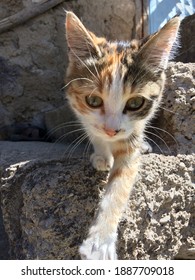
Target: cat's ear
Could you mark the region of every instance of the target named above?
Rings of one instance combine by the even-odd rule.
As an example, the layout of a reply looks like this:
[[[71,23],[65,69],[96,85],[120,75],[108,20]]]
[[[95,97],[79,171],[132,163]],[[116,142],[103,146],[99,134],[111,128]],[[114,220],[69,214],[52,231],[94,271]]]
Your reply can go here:
[[[149,38],[145,44],[143,45],[138,54],[139,60],[140,61],[147,66],[154,68],[166,69],[169,57],[170,57],[172,47],[176,41],[177,36],[180,23],[180,21],[179,17],[174,17],[176,18],[171,19],[164,27],[153,35],[149,37]]]
[[[79,62],[78,61],[79,59],[84,60],[90,57],[99,57],[101,54],[98,46],[96,42],[96,38],[98,39],[92,32],[88,31],[76,15],[72,12],[67,12],[66,15],[66,34],[67,42],[69,49],[69,56],[71,60]]]

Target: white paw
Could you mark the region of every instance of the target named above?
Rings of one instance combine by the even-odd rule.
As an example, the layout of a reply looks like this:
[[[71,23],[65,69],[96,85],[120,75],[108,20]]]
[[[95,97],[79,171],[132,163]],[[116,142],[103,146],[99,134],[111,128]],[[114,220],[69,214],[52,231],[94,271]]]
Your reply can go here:
[[[101,155],[96,155],[98,154],[93,153],[90,158],[90,160],[94,168],[99,171],[108,171],[112,168],[113,164],[113,158],[111,157],[107,158]]]
[[[141,153],[144,154],[151,153],[152,151],[152,147],[148,142],[144,141],[141,146]]]
[[[111,241],[112,240],[110,240],[106,242],[100,242],[99,238],[95,237],[89,237],[87,240],[83,241],[83,242],[79,250],[81,257],[84,260],[116,260],[117,258],[116,250],[115,245],[115,239]]]

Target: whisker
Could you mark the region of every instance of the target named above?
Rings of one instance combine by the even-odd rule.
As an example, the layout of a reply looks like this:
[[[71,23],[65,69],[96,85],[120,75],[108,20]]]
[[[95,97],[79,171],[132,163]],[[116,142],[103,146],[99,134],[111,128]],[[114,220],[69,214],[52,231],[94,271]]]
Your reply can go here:
[[[94,60],[91,53],[89,46],[89,44],[85,38],[86,43],[90,56],[90,58],[92,58],[94,68],[96,72],[97,76],[99,79],[100,81],[100,75],[94,62]]]
[[[89,96],[90,98],[93,93],[97,88],[98,87],[95,87],[90,94]]]
[[[81,135],[81,137],[79,137],[76,139],[77,141],[71,149],[67,156],[67,159],[71,159],[70,158],[74,152],[84,140],[88,138],[88,137],[87,133],[83,133],[85,134]]]
[[[88,88],[96,86],[93,84],[91,85],[82,85],[81,88]]]
[[[57,139],[49,149],[48,147],[49,152],[53,151],[51,150],[54,149],[55,145],[62,143],[63,140],[69,135],[80,131],[84,131],[84,129],[82,128],[74,130],[73,130],[69,132],[64,134]],[[68,148],[70,146],[69,144]],[[64,152],[63,155],[64,157]]]
[[[89,151],[91,144],[90,140],[88,140],[85,146],[85,148],[83,152],[83,157],[87,156],[85,157],[87,157],[89,153]]]
[[[81,123],[72,123],[72,124],[68,122],[69,123],[64,123],[60,124],[53,128],[48,131],[46,135],[46,139],[47,139],[53,135],[51,134],[53,134],[59,130],[65,128],[76,126],[81,126]]]
[[[70,124],[68,123],[69,124],[63,123],[61,124],[60,124],[57,126],[53,128],[48,131],[48,134],[55,132],[55,131],[60,129],[63,128],[74,126],[77,126],[82,125],[80,123],[76,124],[77,123],[73,124],[75,123]]]
[[[179,145],[177,141],[174,136],[165,130],[158,127],[153,126],[149,125],[146,126],[148,127],[159,130],[165,133],[171,137],[174,141],[177,146],[178,149],[179,147]]]
[[[155,144],[163,155],[164,155],[164,153],[158,144],[153,140],[145,135],[144,134],[144,138],[148,139],[149,140]]]
[[[77,144],[77,141],[83,137],[83,136],[87,134],[86,133],[84,130],[84,133],[80,135],[75,139],[74,138],[73,142],[69,144],[67,148],[65,150],[63,154],[63,156],[67,153],[68,149],[76,142]]]
[[[129,147],[128,142],[131,144],[131,141],[126,141],[125,140],[126,150],[127,152],[129,149]]]
[[[137,138],[138,137],[133,134],[135,133],[132,133],[130,137],[129,136],[128,140],[131,145],[131,146],[136,147],[137,147],[138,142],[139,142]]]
[[[53,144],[55,145],[62,142],[67,136],[73,133],[80,132],[78,131],[83,131],[83,128],[79,128],[81,129],[77,129],[69,132],[65,134],[64,134],[57,139]]]
[[[170,149],[164,139],[163,139],[159,136],[154,133],[147,131],[147,133],[148,133],[155,136],[156,137],[162,141],[165,145],[167,149],[170,153],[172,153]]]
[[[86,80],[90,82],[95,83],[90,79],[82,77],[79,78],[77,78],[73,79],[66,84],[66,85],[61,88],[61,90],[65,88],[71,83],[75,81],[82,80]]]
[[[158,108],[160,108],[164,110],[172,113],[176,115],[180,115],[179,114],[173,111],[168,109],[161,106],[158,106]]]
[[[77,56],[77,55],[71,48],[70,50],[80,62],[80,63],[84,65],[84,66],[91,74],[95,79],[96,81],[97,79],[97,77],[95,75],[89,68],[86,64],[86,63],[83,62],[79,56]]]

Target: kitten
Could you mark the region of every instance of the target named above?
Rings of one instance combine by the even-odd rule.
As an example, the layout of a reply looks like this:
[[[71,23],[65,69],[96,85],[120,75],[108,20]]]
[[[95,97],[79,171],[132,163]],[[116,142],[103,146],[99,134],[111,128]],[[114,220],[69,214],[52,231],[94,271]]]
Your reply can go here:
[[[67,80],[68,86],[67,95],[70,105],[83,125],[94,148],[94,152],[91,157],[92,165],[98,170],[110,170],[108,181],[105,194],[99,205],[99,210],[93,224],[89,230],[88,236],[79,249],[82,259],[117,259],[116,249],[117,231],[118,224],[126,205],[140,165],[140,153],[144,140],[144,130],[147,124],[157,109],[161,99],[165,80],[165,71],[172,46],[175,42],[180,22],[178,17],[173,18],[158,32],[144,40],[127,42],[111,42],[103,38],[96,37],[92,32],[88,31],[74,13],[67,11],[66,22],[66,34],[69,51],[69,65],[67,71]]]

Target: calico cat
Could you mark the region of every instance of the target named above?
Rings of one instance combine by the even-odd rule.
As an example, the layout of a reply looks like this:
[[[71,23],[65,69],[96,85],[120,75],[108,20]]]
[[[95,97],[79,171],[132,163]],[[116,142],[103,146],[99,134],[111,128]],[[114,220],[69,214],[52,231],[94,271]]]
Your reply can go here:
[[[67,95],[70,105],[85,129],[94,148],[94,152],[90,159],[93,167],[99,170],[110,170],[108,181],[103,199],[100,202],[98,213],[90,229],[86,240],[84,240],[79,250],[83,259],[117,259],[116,246],[118,224],[126,205],[139,168],[141,151],[144,141],[144,132],[146,125],[154,115],[161,100],[165,81],[165,71],[170,53],[177,36],[180,20],[176,17],[169,21],[161,30],[145,39],[139,41],[135,40],[128,42],[119,41],[111,42],[99,37],[88,31],[74,13],[66,12],[66,36],[69,49],[69,65],[67,71],[66,81],[68,85]]]

